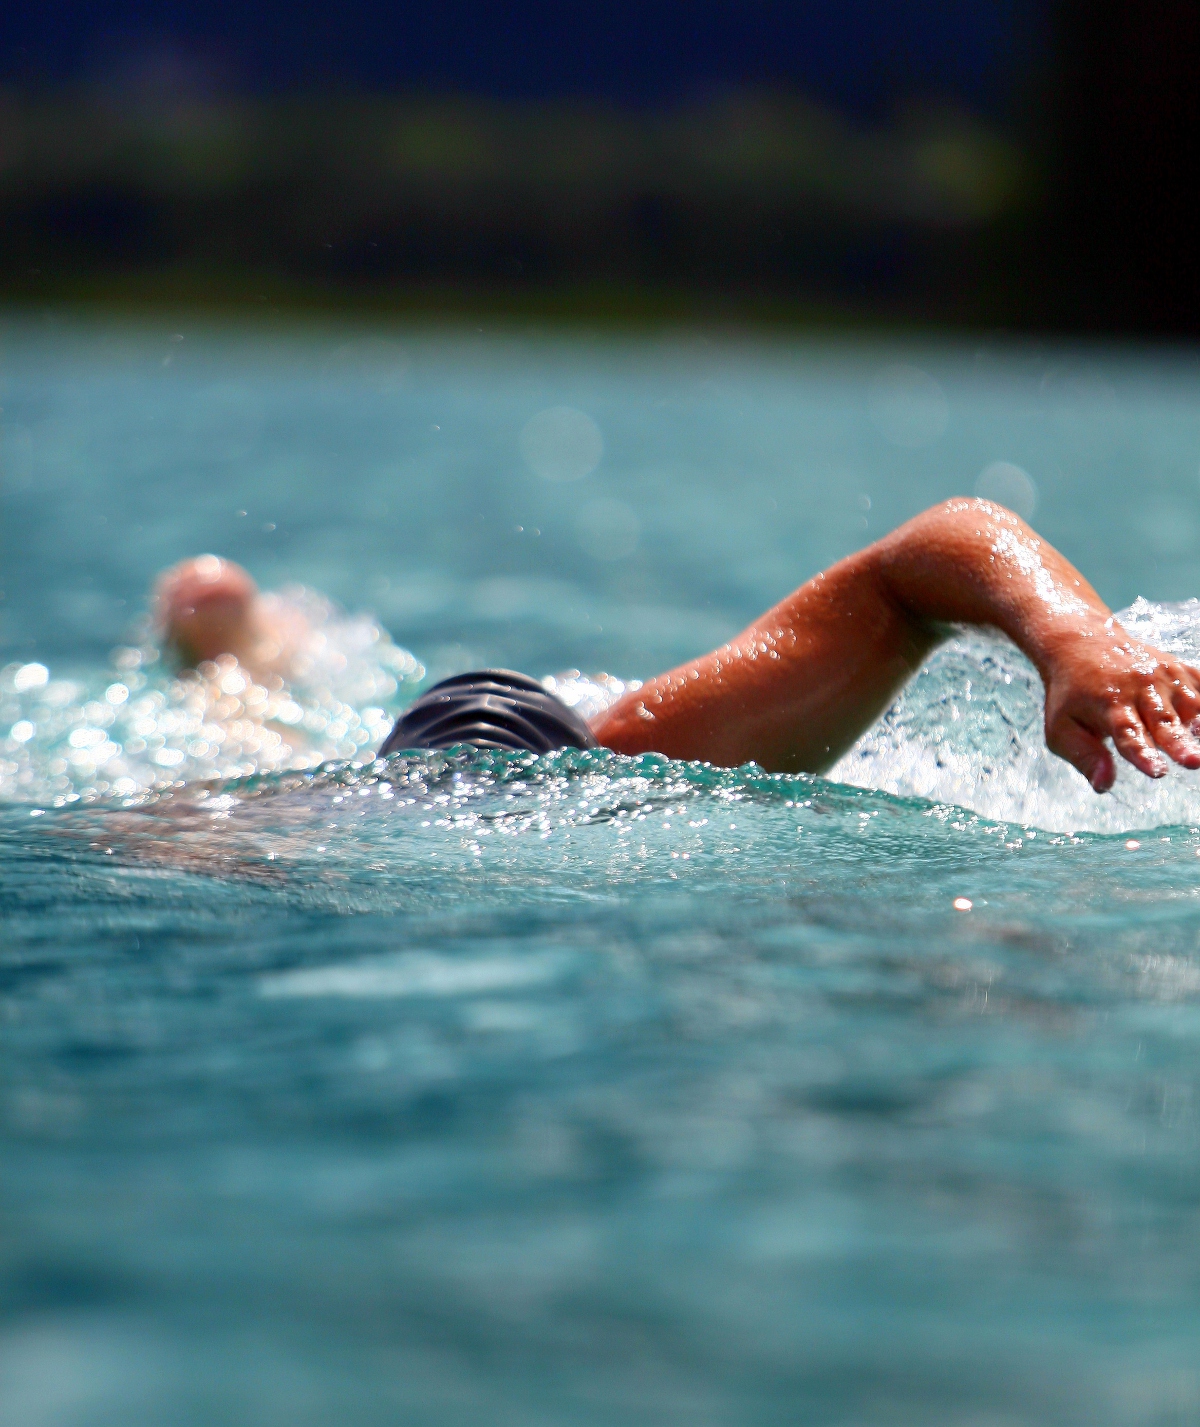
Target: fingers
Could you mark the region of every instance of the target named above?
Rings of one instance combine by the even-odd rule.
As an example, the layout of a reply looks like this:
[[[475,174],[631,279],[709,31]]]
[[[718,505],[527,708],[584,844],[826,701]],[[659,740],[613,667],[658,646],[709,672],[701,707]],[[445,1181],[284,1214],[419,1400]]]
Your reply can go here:
[[[1062,684],[1050,688],[1047,703],[1047,743],[1051,750],[1072,763],[1098,792],[1107,791],[1115,781],[1116,765],[1107,743],[1110,738],[1115,752],[1148,777],[1159,779],[1168,772],[1171,760],[1187,769],[1200,770],[1200,669],[1133,641],[1127,648],[1128,661],[1110,661],[1102,668],[1090,669],[1085,658],[1078,669],[1069,669]]]
[[[1171,702],[1166,702],[1157,687],[1146,690],[1138,701],[1138,712],[1142,724],[1155,744],[1177,763],[1189,769],[1200,768],[1200,743],[1190,730],[1190,726],[1200,710],[1200,701],[1189,687],[1179,681],[1170,687]]]
[[[1176,676],[1172,681],[1171,697],[1175,709],[1181,720],[1193,733],[1200,732],[1200,671],[1188,665],[1181,665],[1176,672]]]
[[[1071,718],[1067,718],[1048,733],[1047,742],[1050,750],[1070,763],[1080,771],[1097,793],[1107,792],[1113,784],[1116,772],[1113,758],[1104,738]]]
[[[1115,710],[1111,716],[1109,732],[1117,752],[1137,769],[1153,779],[1165,776],[1169,767],[1166,758],[1152,744],[1146,729],[1133,706],[1125,706]]]
[[[1164,777],[1170,767],[1164,753],[1182,766],[1192,769],[1200,768],[1200,743],[1184,726],[1174,711],[1164,707],[1160,700],[1146,700],[1144,708],[1121,706],[1109,715],[1107,732],[1118,754],[1145,775],[1155,779]],[[1115,780],[1115,764],[1102,734],[1069,717],[1047,740],[1051,751],[1066,759],[1082,773],[1096,792],[1108,792]]]

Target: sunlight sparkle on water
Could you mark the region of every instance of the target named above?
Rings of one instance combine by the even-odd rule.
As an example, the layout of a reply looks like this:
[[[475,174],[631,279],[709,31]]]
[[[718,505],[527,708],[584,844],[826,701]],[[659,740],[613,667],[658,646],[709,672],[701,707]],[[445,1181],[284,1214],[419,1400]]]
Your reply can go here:
[[[12,676],[13,687],[18,693],[45,686],[49,678],[49,672],[45,665],[38,663],[30,663],[16,669]]]
[[[0,796],[57,806],[74,801],[135,794],[168,782],[315,767],[329,758],[370,757],[389,728],[395,709],[419,687],[425,669],[366,617],[346,617],[318,596],[298,588],[286,596],[307,621],[311,634],[289,683],[275,676],[262,686],[229,655],[192,671],[173,673],[152,644],[115,650],[112,661],[122,679],[111,682],[112,669],[94,681],[95,698],[84,684],[52,679],[41,663],[0,670],[0,721],[12,720],[7,741],[0,743]]]

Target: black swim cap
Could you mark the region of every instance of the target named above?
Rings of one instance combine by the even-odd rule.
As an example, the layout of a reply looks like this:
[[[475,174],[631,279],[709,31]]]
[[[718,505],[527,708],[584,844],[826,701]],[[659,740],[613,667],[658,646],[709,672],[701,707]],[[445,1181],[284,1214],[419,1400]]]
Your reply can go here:
[[[404,749],[443,750],[462,743],[477,748],[545,753],[568,747],[590,749],[598,746],[583,718],[531,677],[505,670],[487,670],[467,673],[444,680],[423,694],[400,716],[379,751],[380,758]]]

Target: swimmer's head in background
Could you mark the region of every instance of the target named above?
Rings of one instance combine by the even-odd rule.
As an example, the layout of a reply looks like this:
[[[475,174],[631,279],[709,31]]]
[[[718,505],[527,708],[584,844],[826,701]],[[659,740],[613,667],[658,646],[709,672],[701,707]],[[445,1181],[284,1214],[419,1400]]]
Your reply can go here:
[[[463,674],[444,680],[423,694],[401,715],[379,751],[380,758],[402,750],[444,750],[460,744],[476,748],[546,753],[565,748],[592,749],[598,744],[583,718],[531,677],[505,670],[486,670]]]
[[[186,560],[164,572],[156,582],[153,602],[155,619],[162,640],[185,665],[192,665],[228,652],[240,656],[252,637],[252,608],[258,591],[250,575],[235,563],[210,554]]]

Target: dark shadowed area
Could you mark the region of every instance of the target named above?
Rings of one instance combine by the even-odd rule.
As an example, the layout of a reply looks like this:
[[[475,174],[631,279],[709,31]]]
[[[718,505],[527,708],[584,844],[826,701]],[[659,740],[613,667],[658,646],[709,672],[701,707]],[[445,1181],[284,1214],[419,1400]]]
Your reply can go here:
[[[1144,12],[1018,0],[983,3],[696,4],[489,6],[458,0],[439,7],[157,6],[65,4],[9,11],[0,22],[0,290],[11,300],[187,301],[259,309],[324,306],[427,312],[482,310],[620,321],[715,317],[760,322],[911,322],[1063,330],[1191,332],[1200,316],[1183,218],[1195,175],[1197,21],[1191,6],[1169,2]]]

